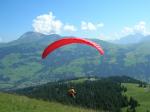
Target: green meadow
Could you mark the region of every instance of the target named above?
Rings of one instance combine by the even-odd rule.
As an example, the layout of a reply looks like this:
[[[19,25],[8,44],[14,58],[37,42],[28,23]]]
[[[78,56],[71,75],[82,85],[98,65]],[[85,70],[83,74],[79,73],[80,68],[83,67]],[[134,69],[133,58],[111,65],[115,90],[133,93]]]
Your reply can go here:
[[[138,88],[138,84],[125,83],[123,84],[126,88],[127,86],[127,92],[125,94],[128,96],[133,96],[131,97],[135,98],[139,103],[141,105],[136,108],[136,112],[150,112],[150,87],[149,86],[145,88],[139,87]],[[126,110],[125,108],[124,111]]]
[[[0,112],[95,112],[97,111],[82,108],[78,107],[69,106],[54,102],[48,102],[40,100],[32,99],[28,98],[24,96],[13,95],[11,94],[4,93],[0,93]]]

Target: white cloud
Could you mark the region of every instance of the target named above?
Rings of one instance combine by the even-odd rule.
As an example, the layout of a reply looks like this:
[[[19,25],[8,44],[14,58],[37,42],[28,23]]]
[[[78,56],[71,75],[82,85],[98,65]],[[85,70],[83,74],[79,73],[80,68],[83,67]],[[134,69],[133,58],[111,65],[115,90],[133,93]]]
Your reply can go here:
[[[101,40],[107,40],[108,37],[103,34],[101,34],[97,37]]]
[[[124,27],[124,30],[123,28],[122,33],[126,35],[131,34],[135,31],[133,31],[133,28],[128,27]]]
[[[91,30],[96,30],[96,28],[94,24],[90,22],[87,23],[83,21],[81,23],[81,29],[84,30],[88,30],[93,31]]]
[[[3,40],[0,36],[0,42],[4,41]]]
[[[95,24],[91,23],[93,22],[88,22],[82,21],[81,24],[81,30],[94,31],[96,31],[98,27],[103,27],[105,25],[103,23]]]
[[[103,23],[99,23],[98,25],[97,23],[97,27],[104,27],[104,24]]]
[[[52,12],[47,13],[49,14],[44,14],[36,17],[33,21],[33,24],[32,25],[34,29],[34,31],[39,32],[44,34],[48,34],[59,33],[61,32],[61,27],[62,29],[63,23],[61,21],[56,19]]]
[[[73,32],[77,31],[77,29],[74,25],[66,24],[64,25],[62,21],[57,19],[56,18],[53,14],[52,12],[47,13],[49,14],[44,14],[36,17],[33,21],[33,24],[32,25],[34,29],[34,31],[39,32],[45,34],[55,34],[53,33],[59,34],[64,31],[69,32]]]
[[[58,33],[56,34],[65,33],[71,32],[70,33],[78,31],[78,29],[77,27],[73,25],[68,23],[69,24],[64,24],[61,20],[57,19],[56,18],[51,11],[47,14],[43,14],[38,16],[34,19],[32,24],[34,31],[39,32],[45,34],[51,34]],[[140,33],[144,35],[146,35],[150,34],[150,30],[148,30],[147,23],[145,21],[141,21],[134,25],[129,27],[129,26],[124,27],[120,32],[115,32],[108,34],[106,34],[110,36],[103,35],[105,34],[101,34],[97,37],[105,40],[113,40],[118,39],[122,37],[126,36],[130,34]],[[102,23],[95,23],[83,21],[81,23],[80,30],[89,31],[98,31],[98,29],[104,27],[104,24]],[[0,38],[0,43],[2,40],[2,38]]]
[[[146,27],[146,22],[142,21],[140,22],[136,25],[134,27],[135,32],[139,32],[144,34],[145,36],[147,34]]]
[[[66,31],[73,32],[77,31],[77,29],[74,25],[70,25],[68,24],[64,26],[64,30]]]
[[[140,33],[144,35],[146,35],[150,34],[150,30],[149,32],[146,26],[146,22],[142,21],[140,21],[140,22],[132,27],[124,27],[121,33],[123,34],[121,35],[127,35],[131,34]]]
[[[109,41],[107,40],[112,41],[120,38],[120,35],[116,32],[113,33],[108,35],[101,33],[99,34],[98,39],[106,41]]]

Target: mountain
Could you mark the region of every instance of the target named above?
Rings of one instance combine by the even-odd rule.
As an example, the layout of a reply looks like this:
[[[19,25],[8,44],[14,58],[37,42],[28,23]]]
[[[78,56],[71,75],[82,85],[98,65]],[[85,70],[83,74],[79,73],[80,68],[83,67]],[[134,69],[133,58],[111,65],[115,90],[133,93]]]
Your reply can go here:
[[[139,34],[133,34],[120,38],[122,39],[116,40],[115,39],[114,43],[121,44],[128,44],[139,43],[144,36],[144,35],[137,33]]]
[[[150,41],[150,35],[145,36],[144,39],[143,37],[141,41],[143,42],[146,41],[144,42],[149,41]]]
[[[42,60],[41,57],[42,52],[47,45],[63,37],[55,34],[51,35],[44,35],[39,33],[33,32],[27,32],[17,40],[7,43],[3,44],[0,48],[0,89],[17,88],[23,87],[45,83],[51,81],[56,81],[62,79],[68,79],[76,77],[89,76],[97,76],[101,77],[101,76],[105,77],[115,75],[125,75],[137,78],[138,79],[149,81],[150,79],[150,51],[149,53],[150,45],[150,41],[144,41],[136,44],[126,45],[122,45],[114,44],[100,40],[96,39],[91,40],[99,44],[104,48],[105,52],[105,56],[100,56],[98,52],[94,48],[84,45],[78,44],[74,44],[60,48],[49,55],[46,59]]]
[[[27,43],[37,41],[46,36],[46,35],[36,32],[30,32],[32,31],[28,32],[27,32],[24,34],[17,40],[14,42]]]
[[[144,41],[148,41],[146,40],[150,41],[150,35],[145,36],[139,33],[135,33],[137,34],[132,34],[121,38],[121,39],[113,41],[111,42],[118,44],[132,44],[139,43]]]

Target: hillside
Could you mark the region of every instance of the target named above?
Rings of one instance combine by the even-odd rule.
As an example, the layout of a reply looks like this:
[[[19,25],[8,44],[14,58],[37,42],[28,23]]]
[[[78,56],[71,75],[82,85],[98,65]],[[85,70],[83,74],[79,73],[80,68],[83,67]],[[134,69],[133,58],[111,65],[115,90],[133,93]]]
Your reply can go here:
[[[66,112],[67,109],[67,112],[97,112],[93,110],[86,109],[75,107],[63,105],[59,103],[51,102],[42,101],[42,100],[31,99],[24,96],[13,95],[4,93],[0,93],[0,112]]]
[[[55,34],[51,35],[44,35],[39,33],[33,32],[27,32],[18,39],[9,43],[1,44],[0,49],[0,88],[3,89],[16,88],[20,88],[29,86],[33,85],[42,84],[51,81],[55,81],[63,79],[69,79],[77,77],[89,76],[93,76],[104,77],[116,75],[125,75],[133,77],[139,79],[143,80],[148,81],[150,80],[150,62],[149,41],[143,42],[137,44],[131,45],[117,45],[100,40],[96,39],[92,40],[99,44],[105,49],[105,56],[100,56],[98,52],[94,49],[88,46],[77,44],[66,46],[55,51],[44,60],[41,59],[41,54],[44,48],[50,43],[63,37]]]
[[[135,82],[138,80],[135,80],[129,77],[115,77],[116,80],[115,81],[112,77],[108,78],[101,78],[101,79],[94,77],[87,78],[82,77],[84,78],[79,78],[71,80],[66,80],[57,82],[49,83],[43,85],[25,88],[12,91],[14,93],[24,95],[29,97],[38,99],[42,99],[46,101],[55,101],[64,104],[77,106],[79,107],[100,110],[104,110],[112,112],[120,112],[121,108],[129,106],[128,105],[128,98],[122,94],[125,90],[125,88],[121,86],[121,84],[118,80],[118,79],[122,79],[121,82]],[[77,92],[75,99],[72,98],[68,96],[67,91],[72,87],[74,87],[76,92]]]
[[[142,88],[138,87],[138,84],[129,83],[124,83],[123,85],[128,88],[127,89],[126,95],[128,96],[131,96],[137,100],[139,103],[141,105],[136,108],[136,112],[149,112],[150,110],[150,87],[149,86],[146,88]]]

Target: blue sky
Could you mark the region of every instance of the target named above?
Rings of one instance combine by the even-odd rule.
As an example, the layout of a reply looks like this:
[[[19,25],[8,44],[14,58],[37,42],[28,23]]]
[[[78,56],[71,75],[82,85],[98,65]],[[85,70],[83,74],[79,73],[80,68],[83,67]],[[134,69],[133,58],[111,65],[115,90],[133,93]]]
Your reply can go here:
[[[149,3],[150,5],[150,0],[0,0],[0,41],[3,42],[10,41],[18,38],[24,33],[28,31],[35,31],[47,34],[57,33],[61,35],[71,35],[81,37],[97,38],[105,40],[112,40],[117,39],[126,35],[136,33],[141,33],[145,35],[148,35],[150,31],[150,13],[149,15],[150,10]]]

